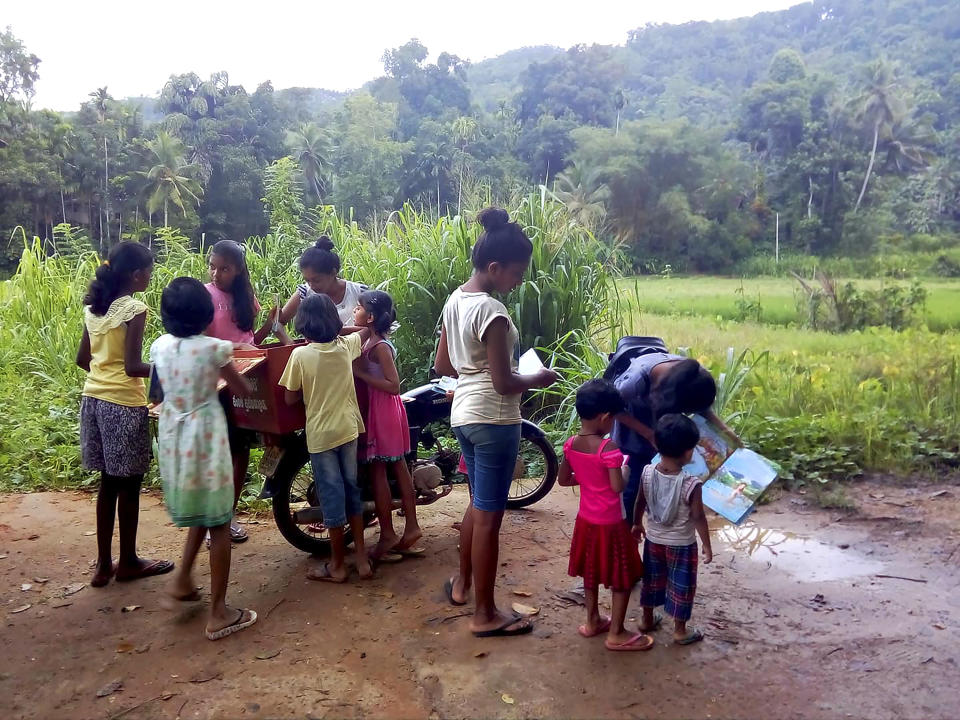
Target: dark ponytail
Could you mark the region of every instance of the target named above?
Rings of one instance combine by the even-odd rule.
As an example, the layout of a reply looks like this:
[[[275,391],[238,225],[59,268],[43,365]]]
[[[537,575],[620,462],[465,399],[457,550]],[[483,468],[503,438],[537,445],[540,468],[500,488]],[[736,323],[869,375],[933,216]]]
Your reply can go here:
[[[373,330],[380,335],[385,335],[389,333],[392,326],[396,320],[396,313],[393,301],[388,293],[377,290],[366,290],[359,296],[359,303],[366,312],[373,316]]]
[[[149,269],[154,263],[153,255],[147,247],[137,242],[120,242],[112,248],[106,261],[97,268],[94,279],[90,284],[83,301],[84,305],[88,305],[95,316],[103,316],[108,310],[111,304],[129,288],[132,275],[137,271]]]
[[[245,259],[245,252],[243,246],[231,240],[221,240],[211,247],[211,256],[218,256],[223,258],[239,270],[229,290],[233,301],[233,319],[237,327],[244,332],[252,331],[254,325],[256,312],[254,301],[254,293],[248,268]]]
[[[485,228],[473,247],[472,260],[475,269],[485,271],[490,264],[496,262],[503,265],[514,263],[528,262],[532,254],[533,245],[518,223],[510,221],[507,211],[497,207],[488,207],[478,213],[477,220]]]
[[[333,241],[326,235],[322,235],[317,240],[314,246],[307,249],[302,255],[299,262],[299,266],[301,270],[309,268],[317,273],[328,275],[336,275],[341,269],[341,259],[336,253]]]

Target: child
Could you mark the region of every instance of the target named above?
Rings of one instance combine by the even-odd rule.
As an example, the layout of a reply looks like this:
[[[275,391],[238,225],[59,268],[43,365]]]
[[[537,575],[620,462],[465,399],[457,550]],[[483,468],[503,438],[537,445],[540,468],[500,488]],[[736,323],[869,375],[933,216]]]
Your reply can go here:
[[[623,626],[632,588],[639,581],[643,570],[636,543],[624,518],[621,497],[625,484],[622,469],[624,457],[615,443],[605,437],[612,429],[615,415],[623,411],[623,401],[613,384],[603,380],[591,380],[581,386],[576,393],[576,410],[581,420],[581,431],[565,443],[558,481],[563,486],[580,485],[580,504],[571,545],[568,574],[583,578],[587,610],[587,623],[579,627],[579,633],[587,638],[606,633],[606,649],[617,651],[645,651],[653,647],[654,640],[646,634],[627,632]],[[598,607],[598,590],[600,583],[613,590],[612,617],[600,617]]]
[[[296,330],[311,343],[292,352],[280,381],[288,404],[296,404],[302,400],[306,407],[306,435],[313,471],[315,488],[320,502],[325,527],[329,530],[331,542],[331,560],[317,563],[308,573],[308,579],[342,584],[349,577],[345,562],[345,526],[349,521],[356,554],[356,566],[361,579],[369,579],[373,574],[364,548],[362,502],[357,480],[357,440],[364,427],[355,392],[352,364],[361,354],[363,342],[370,331],[340,336],[343,325],[333,301],[325,294],[310,295],[301,302],[295,320]]]
[[[423,550],[415,546],[422,536],[416,514],[416,496],[405,457],[411,448],[407,416],[399,395],[400,388],[399,377],[395,362],[395,348],[387,338],[396,316],[392,300],[387,293],[380,291],[364,291],[354,312],[355,326],[370,329],[370,336],[364,346],[361,357],[354,365],[354,375],[366,385],[367,409],[363,416],[366,429],[365,441],[360,451],[360,461],[369,464],[373,485],[375,502],[380,528],[380,540],[370,556],[375,560],[407,555],[422,555]],[[392,497],[387,479],[388,464],[399,485],[405,522],[404,534],[401,538],[395,532],[392,521]]]
[[[230,608],[225,603],[230,567],[230,522],[233,515],[234,490],[225,416],[217,398],[217,382],[222,377],[235,392],[250,392],[249,385],[232,364],[233,343],[203,335],[213,318],[215,310],[209,292],[194,278],[179,277],[163,291],[161,302],[162,321],[167,333],[152,344],[150,354],[164,391],[158,430],[159,463],[168,511],[175,525],[189,528],[180,568],[170,585],[169,594],[173,601],[194,601],[200,599],[192,579],[193,566],[200,546],[208,530],[210,539],[211,604],[205,631],[208,640],[217,640],[251,626],[257,621],[257,613],[251,610]]]
[[[208,266],[211,282],[205,286],[211,297],[214,309],[213,318],[206,331],[207,335],[242,346],[259,344],[274,330],[283,343],[290,343],[289,338],[276,321],[278,309],[272,308],[264,324],[254,334],[253,329],[257,314],[261,309],[253,290],[242,246],[230,240],[221,240],[212,247],[208,262]],[[235,497],[234,506],[239,499],[245,483],[254,433],[235,427],[230,421],[229,408],[224,408],[227,412],[228,434],[232,462]],[[248,533],[232,520],[230,527],[231,542],[239,543],[248,540]]]
[[[150,376],[150,367],[142,361],[142,344],[148,306],[131,296],[148,288],[153,268],[153,256],[146,247],[134,242],[121,242],[112,249],[107,260],[99,267],[84,299],[84,328],[75,363],[89,374],[83,387],[80,414],[80,438],[84,469],[101,472],[101,482],[97,500],[97,532],[98,558],[91,585],[103,588],[115,574],[117,581],[127,581],[170,572],[175,567],[168,560],[148,560],[137,557],[136,546],[141,482],[150,462],[150,446],[147,403],[144,379]],[[112,560],[112,542],[114,518],[119,515],[120,561],[115,567]]]
[[[314,294],[325,294],[333,300],[340,319],[346,326],[352,319],[353,311],[357,304],[361,293],[367,289],[365,285],[340,278],[341,258],[336,254],[333,241],[327,235],[322,235],[316,242],[314,246],[307,249],[300,258],[299,266],[305,282],[299,285],[282,309],[279,316],[279,322],[284,325],[295,315],[303,299]]]
[[[645,536],[643,559],[645,570],[641,594],[643,613],[641,631],[648,632],[656,628],[663,618],[654,616],[654,607],[664,605],[667,614],[674,618],[674,643],[688,645],[704,639],[700,629],[688,629],[696,588],[698,553],[695,533],[699,533],[703,546],[704,563],[712,562],[712,550],[708,527],[703,509],[700,479],[685,473],[682,467],[690,462],[699,439],[699,430],[691,419],[682,414],[670,413],[660,418],[655,429],[655,441],[662,460],[656,465],[647,465],[643,470],[634,516],[633,535],[639,540]],[[645,511],[648,517],[646,529],[641,522]]]

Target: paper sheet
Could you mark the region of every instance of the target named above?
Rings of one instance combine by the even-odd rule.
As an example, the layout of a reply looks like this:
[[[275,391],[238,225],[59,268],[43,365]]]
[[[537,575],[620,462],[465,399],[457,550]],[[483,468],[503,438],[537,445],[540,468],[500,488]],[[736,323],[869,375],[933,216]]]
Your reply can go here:
[[[536,352],[532,347],[519,358],[518,371],[519,375],[534,375],[545,367]]]

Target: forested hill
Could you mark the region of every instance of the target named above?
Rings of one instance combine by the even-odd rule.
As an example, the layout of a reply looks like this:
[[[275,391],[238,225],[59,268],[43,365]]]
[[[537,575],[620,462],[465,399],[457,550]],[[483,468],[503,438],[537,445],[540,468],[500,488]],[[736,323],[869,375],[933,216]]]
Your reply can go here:
[[[260,203],[265,172],[276,159],[290,154],[299,165],[305,205],[329,204],[365,222],[410,202],[435,212],[457,212],[481,197],[505,198],[543,183],[581,222],[606,241],[619,243],[640,268],[722,269],[749,255],[768,252],[777,226],[783,250],[820,254],[865,254],[904,244],[935,251],[954,242],[960,222],[960,70],[960,11],[955,0],[841,0],[811,3],[731,21],[646,26],[629,32],[621,46],[527,47],[472,65],[455,54],[457,47],[427,48],[415,40],[383,54],[384,74],[352,94],[305,88],[275,90],[269,81],[252,90],[230,83],[229,68],[206,79],[191,73],[171,76],[157,100],[117,101],[92,77],[90,100],[69,115],[31,109],[33,83],[42,82],[42,65],[9,31],[0,36],[0,234],[6,237],[17,224],[46,237],[60,221],[83,226],[95,241],[148,236],[159,221],[175,226],[195,240],[261,234],[268,231]]]

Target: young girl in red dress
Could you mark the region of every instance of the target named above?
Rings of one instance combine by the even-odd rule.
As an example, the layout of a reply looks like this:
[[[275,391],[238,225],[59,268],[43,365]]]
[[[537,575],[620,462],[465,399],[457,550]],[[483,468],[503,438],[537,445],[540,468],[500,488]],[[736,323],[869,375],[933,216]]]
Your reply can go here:
[[[359,461],[368,465],[373,486],[375,505],[380,528],[380,540],[370,555],[373,560],[384,562],[400,560],[405,556],[423,555],[424,550],[416,546],[422,536],[416,513],[416,497],[406,458],[411,449],[410,434],[407,417],[400,395],[399,377],[395,362],[395,349],[388,339],[396,315],[392,299],[385,291],[367,290],[362,293],[354,313],[355,326],[370,329],[370,336],[364,345],[361,357],[354,364],[354,374],[360,386],[365,387],[366,403],[362,409],[366,433],[359,451]],[[393,526],[392,494],[387,481],[387,466],[398,483],[405,520],[404,534],[399,537]]]
[[[625,631],[624,621],[632,589],[642,576],[642,564],[637,545],[625,518],[621,496],[626,483],[623,473],[624,456],[616,445],[606,437],[612,429],[615,415],[624,411],[623,401],[613,384],[603,380],[592,380],[579,387],[576,396],[576,409],[581,421],[581,431],[565,443],[558,481],[563,486],[580,485],[580,503],[572,540],[568,573],[583,578],[588,621],[579,627],[579,634],[589,638],[606,633],[605,647],[614,651],[648,651],[655,643],[649,635]],[[600,617],[598,605],[598,593],[600,584],[612,589],[612,617]]]

